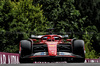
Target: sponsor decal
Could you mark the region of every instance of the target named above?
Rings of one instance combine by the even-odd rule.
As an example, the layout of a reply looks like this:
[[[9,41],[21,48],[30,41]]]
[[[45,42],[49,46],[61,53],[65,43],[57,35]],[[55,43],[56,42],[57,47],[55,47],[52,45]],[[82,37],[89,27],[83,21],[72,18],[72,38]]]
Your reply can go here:
[[[64,53],[61,53],[61,55],[64,55]]]
[[[59,42],[46,42],[49,44],[57,44]]]
[[[0,64],[19,64],[19,54],[10,53],[6,53],[0,52]]]
[[[85,63],[100,63],[100,59],[85,59]]]
[[[54,47],[56,45],[49,45],[50,47]]]
[[[41,55],[44,55],[44,52],[41,52]]]

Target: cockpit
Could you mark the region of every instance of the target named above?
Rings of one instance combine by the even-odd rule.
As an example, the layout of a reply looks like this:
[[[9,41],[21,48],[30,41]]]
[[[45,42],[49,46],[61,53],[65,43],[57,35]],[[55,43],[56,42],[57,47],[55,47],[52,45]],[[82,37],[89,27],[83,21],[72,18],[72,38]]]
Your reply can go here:
[[[44,36],[43,38],[42,36],[42,41],[60,41],[61,39],[61,37],[57,36]]]

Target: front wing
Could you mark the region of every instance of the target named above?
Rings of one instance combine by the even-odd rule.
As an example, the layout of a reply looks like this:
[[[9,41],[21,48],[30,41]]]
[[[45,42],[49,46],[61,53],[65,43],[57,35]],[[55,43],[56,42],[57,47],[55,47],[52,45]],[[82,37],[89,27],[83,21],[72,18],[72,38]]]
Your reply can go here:
[[[67,57],[74,58],[84,58],[82,56],[73,54],[74,53],[64,52],[57,52],[57,55],[55,56],[49,56],[48,53],[49,52],[39,52],[37,53],[36,53],[24,56],[23,58],[35,58],[46,57],[50,57],[53,58],[51,57],[55,58],[53,57],[58,58],[63,57],[66,58],[64,57],[69,58]]]

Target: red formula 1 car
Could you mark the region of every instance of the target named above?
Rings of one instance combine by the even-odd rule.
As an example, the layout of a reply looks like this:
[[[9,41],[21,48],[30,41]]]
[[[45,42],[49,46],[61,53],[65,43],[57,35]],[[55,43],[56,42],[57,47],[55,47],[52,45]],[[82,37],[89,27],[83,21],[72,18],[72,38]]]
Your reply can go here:
[[[84,62],[85,60],[85,55],[84,50],[85,52],[84,47],[84,41],[82,40],[70,39],[66,39],[66,41],[62,40],[66,37],[67,37],[67,35],[63,36],[54,34],[50,35],[36,36],[32,35],[32,38],[28,40],[21,40],[19,45],[20,61],[21,62],[29,62],[30,59],[33,63],[34,61],[39,62],[61,62],[66,61],[71,63],[72,62]],[[38,37],[39,41],[37,42],[36,38],[37,39]]]

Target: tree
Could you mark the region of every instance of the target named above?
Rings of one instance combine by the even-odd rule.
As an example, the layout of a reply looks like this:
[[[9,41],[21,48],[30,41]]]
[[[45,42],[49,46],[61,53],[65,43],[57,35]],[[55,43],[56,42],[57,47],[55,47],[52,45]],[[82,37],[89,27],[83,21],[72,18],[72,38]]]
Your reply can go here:
[[[83,35],[83,39],[85,43],[85,52],[86,50],[85,58],[97,58],[96,53],[96,52],[93,47],[92,44],[93,40],[92,39],[93,34],[89,34],[86,32],[87,33]]]
[[[98,57],[100,52],[99,49],[100,51],[99,46],[100,48],[100,44],[99,41],[100,43],[99,38],[100,36],[99,31],[100,33],[99,24],[100,24],[99,19],[100,21],[99,17],[100,13],[99,14],[100,10],[99,5],[100,5],[100,1],[98,0],[75,0],[75,3],[74,4],[77,10],[78,9],[79,10],[82,16],[82,17],[87,16],[86,20],[84,22],[84,28],[85,30],[89,32],[90,30],[90,32],[94,32],[95,33],[91,36],[92,38],[90,39],[94,41],[90,42],[91,43],[92,43],[91,47],[93,47],[93,49],[97,52],[97,56],[95,57]],[[87,29],[85,29],[85,28],[86,28]]]
[[[9,42],[8,41],[6,36],[9,35],[5,32],[8,31],[10,26],[8,25],[12,22],[13,18],[13,17],[10,11],[11,11],[12,7],[11,8],[10,0],[5,1],[7,0],[0,0],[0,46],[2,46],[0,49],[0,51],[3,51],[5,46],[7,46],[7,43],[5,42]]]
[[[9,0],[3,0],[5,1],[1,1],[0,3],[2,3],[1,9],[2,8],[0,12],[1,12],[2,16],[2,17],[0,17],[2,19],[0,23],[0,27],[3,27],[1,28],[0,29],[4,29],[5,33],[6,31],[5,35],[0,38],[0,39],[2,43],[0,45],[3,45],[4,39],[5,41],[5,47],[3,47],[3,51],[8,52],[17,52],[18,50],[18,46],[21,39],[28,39],[30,35],[29,36],[30,32],[37,32],[44,31],[47,27],[48,23],[43,15],[43,11],[41,9],[42,6],[38,4],[36,5],[38,6],[35,6],[31,3],[34,1],[30,0],[26,1],[28,0],[19,0],[18,2]],[[4,17],[7,17],[5,21],[4,19],[5,19]],[[1,25],[4,24],[3,26]],[[8,9],[9,8],[11,9]],[[8,33],[10,34],[7,34]]]
[[[85,36],[82,34],[79,35],[79,33],[84,32],[92,32],[96,33],[98,31],[96,26],[94,25],[97,23],[92,21],[96,21],[94,20],[96,19],[92,18],[96,16],[95,12],[98,13],[95,11],[95,7],[94,4],[95,6],[94,0],[62,0],[64,1],[60,0],[35,0],[34,4],[37,4],[38,3],[43,5],[42,9],[44,10],[44,14],[49,22],[51,23],[49,24],[53,26],[50,27],[56,28],[56,31],[59,32],[59,31],[62,32],[70,32],[74,33],[69,37],[71,38],[76,37],[76,38],[84,39],[86,42],[86,46],[89,45],[91,46],[86,47],[86,51],[88,51],[88,48],[93,46],[93,42],[92,44],[93,41],[91,41],[93,37],[93,35],[85,35],[86,36],[88,37],[84,37],[82,38],[82,36]],[[96,53],[95,54],[95,50],[93,50],[95,48],[92,48],[92,49],[91,48],[87,54],[91,53],[94,56],[91,56],[91,57],[87,55],[86,57],[92,58],[94,57]],[[77,35],[73,32],[78,32],[78,35]],[[85,40],[88,39],[88,41]]]
[[[37,2],[36,0],[34,4],[37,3],[41,4],[44,6],[42,8],[44,12],[44,14],[49,22],[51,23],[49,24],[53,26],[50,27],[56,28],[57,32],[60,30],[61,32],[64,31],[62,32],[67,31],[73,31],[71,32],[77,31],[75,32],[79,31],[83,31],[83,29],[82,24],[85,22],[83,22],[85,18],[84,16],[84,18],[80,18],[81,14],[80,14],[79,10],[76,10],[74,4],[73,6],[74,0],[62,0],[64,1],[60,0],[44,0],[46,1],[42,0],[37,0]],[[77,28],[81,27],[80,28],[80,29]]]

